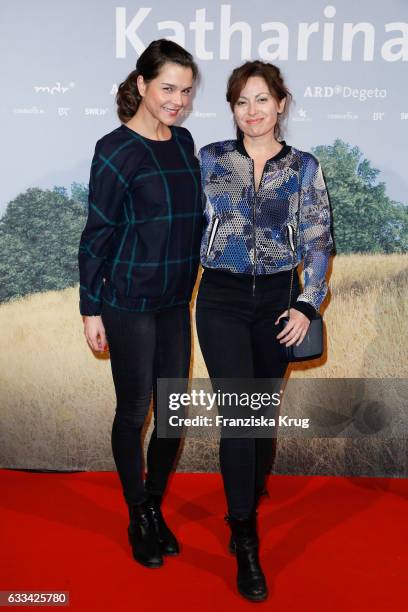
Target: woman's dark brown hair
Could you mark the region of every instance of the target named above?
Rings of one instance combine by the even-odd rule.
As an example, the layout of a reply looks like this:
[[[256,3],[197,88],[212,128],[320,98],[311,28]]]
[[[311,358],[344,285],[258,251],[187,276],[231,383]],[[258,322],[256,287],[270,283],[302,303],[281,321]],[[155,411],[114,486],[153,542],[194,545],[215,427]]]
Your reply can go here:
[[[248,79],[248,78],[258,76],[264,79],[272,96],[279,102],[284,98],[286,98],[284,109],[282,113],[278,114],[278,118],[274,130],[274,135],[277,140],[282,137],[283,124],[288,115],[289,107],[292,96],[285,84],[280,69],[275,65],[257,60],[247,62],[233,70],[229,78],[227,86],[226,98],[230,105],[231,110],[234,112],[235,105]],[[236,124],[237,139],[242,138],[243,134]]]
[[[116,96],[117,111],[120,121],[126,122],[134,116],[140,104],[141,98],[137,85],[137,77],[141,74],[147,83],[157,77],[161,69],[165,63],[169,62],[178,64],[182,66],[191,68],[194,81],[198,76],[198,68],[191,54],[175,42],[165,39],[159,39],[150,43],[137,60],[136,67],[119,86]]]

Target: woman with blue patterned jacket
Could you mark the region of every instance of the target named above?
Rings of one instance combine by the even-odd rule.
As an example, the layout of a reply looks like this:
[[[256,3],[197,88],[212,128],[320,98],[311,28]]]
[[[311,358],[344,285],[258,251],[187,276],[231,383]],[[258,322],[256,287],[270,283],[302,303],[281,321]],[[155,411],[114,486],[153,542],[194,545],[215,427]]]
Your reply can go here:
[[[302,342],[314,314],[319,308],[327,292],[325,276],[332,247],[329,202],[319,162],[312,154],[297,149],[280,139],[282,121],[287,115],[291,96],[277,66],[259,61],[251,61],[235,69],[229,78],[227,96],[237,129],[237,139],[213,143],[199,150],[202,186],[205,195],[204,230],[201,246],[201,262],[204,269],[197,300],[196,317],[198,337],[210,379],[282,379],[288,365],[280,359],[279,343],[288,346]],[[275,445],[271,438],[234,438],[222,435],[220,443],[220,463],[228,507],[227,520],[232,532],[229,550],[236,553],[238,568],[237,587],[243,596],[252,601],[261,601],[267,597],[266,581],[259,562],[256,523],[256,509],[272,464]],[[286,315],[292,266],[303,263],[304,286],[301,290],[298,274],[294,275],[289,321],[282,332],[277,332],[279,319]],[[297,236],[294,254],[288,237],[288,226],[294,228]]]

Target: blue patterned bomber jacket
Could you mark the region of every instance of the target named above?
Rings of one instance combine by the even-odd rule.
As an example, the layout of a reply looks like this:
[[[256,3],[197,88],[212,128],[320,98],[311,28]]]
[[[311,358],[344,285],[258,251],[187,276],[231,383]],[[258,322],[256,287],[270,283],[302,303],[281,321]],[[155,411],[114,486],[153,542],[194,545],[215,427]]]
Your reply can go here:
[[[244,148],[242,140],[228,140],[207,145],[200,149],[198,156],[200,161],[203,192],[205,201],[204,220],[205,227],[200,252],[201,263],[205,268],[218,269],[253,275],[255,287],[256,275],[271,274],[279,271],[290,270],[293,264],[298,265],[303,259],[304,289],[297,299],[301,311],[313,308],[318,310],[327,292],[326,273],[333,244],[330,228],[330,206],[320,164],[313,155],[289,146],[282,140],[283,147],[280,152],[266,162],[258,190],[255,190],[254,173],[254,163]],[[294,239],[292,245],[295,250],[291,250],[291,233],[287,226],[292,226]],[[297,227],[299,205],[300,223]]]

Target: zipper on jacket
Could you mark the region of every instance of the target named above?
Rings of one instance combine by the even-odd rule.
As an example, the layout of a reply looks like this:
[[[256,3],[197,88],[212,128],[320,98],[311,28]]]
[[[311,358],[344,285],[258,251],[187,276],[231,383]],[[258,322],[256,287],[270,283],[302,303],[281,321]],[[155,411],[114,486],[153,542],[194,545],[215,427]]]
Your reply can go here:
[[[206,253],[206,257],[208,257],[212,247],[217,231],[220,219],[217,215],[214,219],[212,226],[208,244]]]
[[[255,184],[254,164],[254,160],[252,159],[252,166],[253,188],[254,193],[253,202],[253,233],[254,255],[253,277],[253,281],[252,290],[253,296],[255,296],[256,278],[256,264],[257,260],[256,245],[256,211],[257,195],[261,188],[264,174],[267,161],[265,162],[259,184],[258,191],[256,191]]]

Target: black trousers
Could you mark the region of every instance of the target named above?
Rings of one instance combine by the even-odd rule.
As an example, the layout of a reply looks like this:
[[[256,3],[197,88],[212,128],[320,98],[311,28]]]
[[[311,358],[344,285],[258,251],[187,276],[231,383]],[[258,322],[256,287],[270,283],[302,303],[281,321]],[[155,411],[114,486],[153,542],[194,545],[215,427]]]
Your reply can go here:
[[[274,322],[287,308],[290,282],[290,271],[279,272],[273,275],[256,276],[255,294],[253,294],[253,276],[208,269],[204,269],[197,299],[196,312],[197,331],[200,345],[210,378],[283,378],[288,365],[279,358],[279,341],[275,338],[278,332]],[[233,438],[221,437],[219,453],[221,470],[227,501],[229,515],[235,518],[246,518],[253,508],[255,495],[262,490],[273,463],[276,446],[276,438]],[[295,271],[292,298],[292,304],[300,292],[299,277]]]
[[[188,304],[169,308],[154,312],[132,312],[116,309],[104,303],[101,314],[109,345],[112,372],[117,402],[111,437],[113,455],[122,486],[125,499],[128,503],[139,503],[146,498],[148,492],[159,495],[163,494],[179,448],[180,438],[157,438],[157,378],[188,378],[190,361],[191,341],[190,313]],[[154,428],[148,445],[147,456],[147,478],[144,484],[142,472],[142,449],[140,435],[150,404],[153,390]]]

